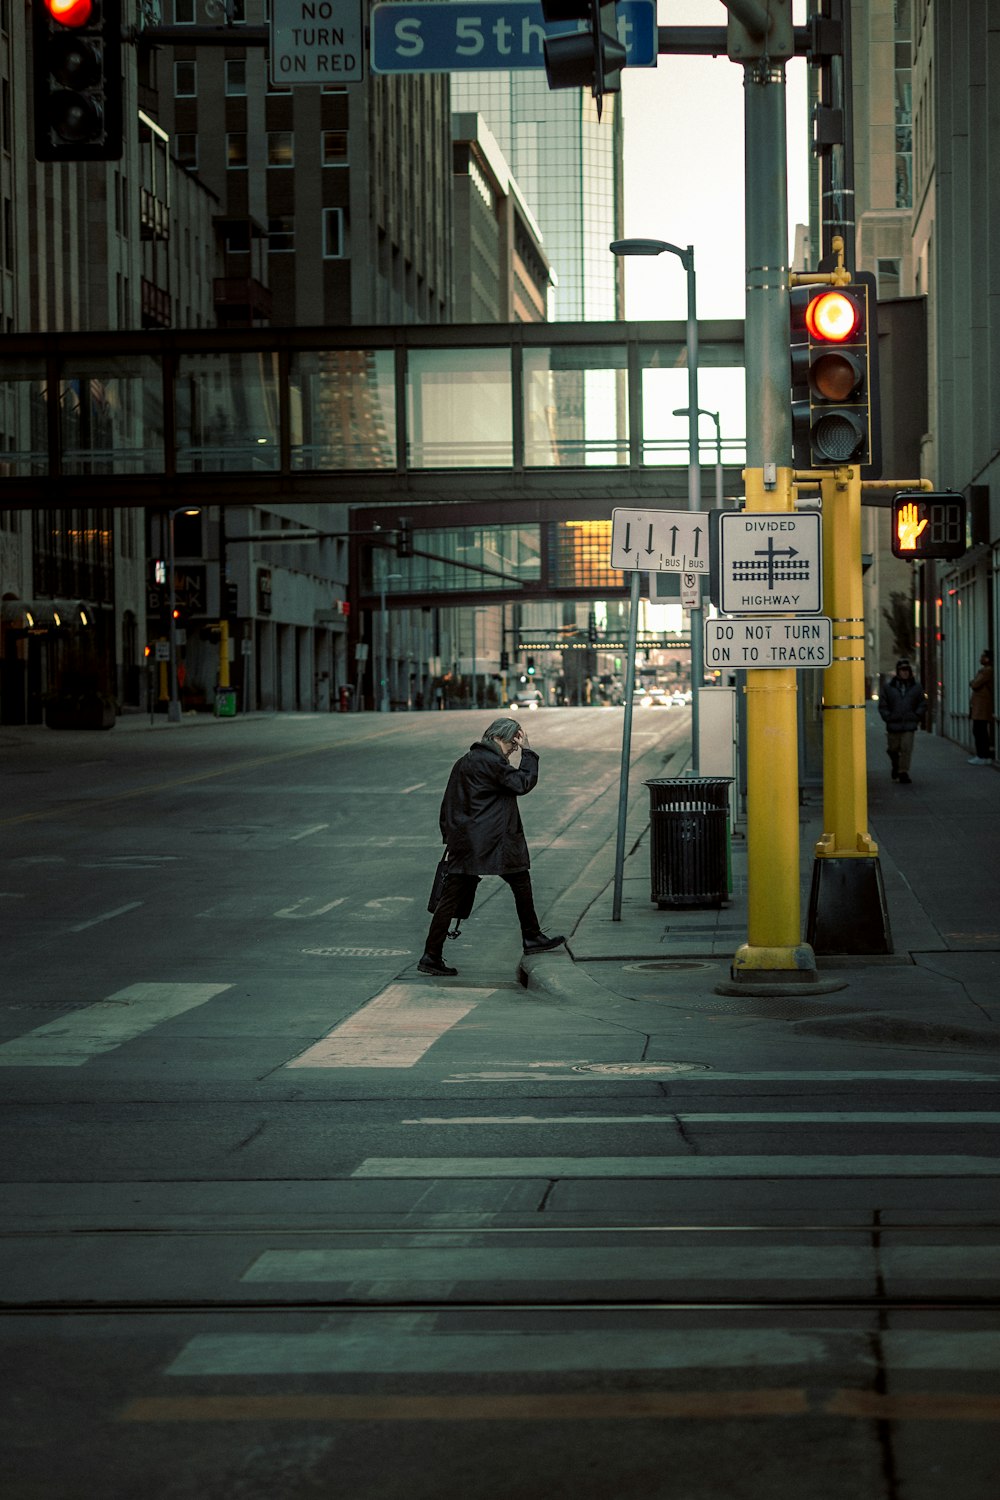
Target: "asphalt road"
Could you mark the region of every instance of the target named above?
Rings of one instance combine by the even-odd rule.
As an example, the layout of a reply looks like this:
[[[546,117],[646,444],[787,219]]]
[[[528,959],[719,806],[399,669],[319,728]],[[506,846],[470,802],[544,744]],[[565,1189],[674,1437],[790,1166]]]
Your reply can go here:
[[[460,977],[438,982],[417,974],[446,773],[489,714],[278,716],[86,735],[0,730],[3,841],[0,1070],[4,1147],[0,1161],[4,1494],[15,1500],[355,1497],[418,1500],[662,1497],[671,1499],[996,1500],[1000,1404],[995,1177],[1000,1117],[990,1063],[879,1053],[733,1030],[724,1008],[652,1037],[621,1002],[541,998],[518,984],[519,938],[507,887],[486,881],[461,938],[448,949]],[[539,912],[592,899],[582,871],[614,853],[622,713],[584,709],[536,712],[527,720],[542,779],[523,806]],[[643,777],[674,774],[686,753],[688,710],[636,713],[629,839],[645,823]]]

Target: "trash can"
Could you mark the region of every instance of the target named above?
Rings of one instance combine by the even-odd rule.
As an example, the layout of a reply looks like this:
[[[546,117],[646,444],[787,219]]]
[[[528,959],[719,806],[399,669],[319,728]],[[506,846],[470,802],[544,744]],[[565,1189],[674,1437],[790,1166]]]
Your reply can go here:
[[[729,790],[733,777],[654,778],[643,782],[650,790],[651,844],[651,898],[660,908],[686,906],[719,906],[729,898],[730,870]]]
[[[215,698],[214,711],[216,717],[234,717],[236,713],[237,701],[236,689],[229,687],[217,687],[215,691]]]

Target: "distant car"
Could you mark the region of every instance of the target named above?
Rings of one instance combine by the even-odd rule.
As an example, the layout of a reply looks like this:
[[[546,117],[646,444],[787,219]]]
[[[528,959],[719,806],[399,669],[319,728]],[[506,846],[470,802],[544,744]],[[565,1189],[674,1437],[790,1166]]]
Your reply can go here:
[[[672,706],[686,706],[689,700],[683,692],[676,691],[671,694],[671,702]]]
[[[537,710],[544,702],[541,692],[536,689],[527,689],[516,694],[508,706],[515,712]]]
[[[648,687],[635,690],[633,705],[646,708],[653,707],[670,707],[670,696],[662,689],[655,687]]]

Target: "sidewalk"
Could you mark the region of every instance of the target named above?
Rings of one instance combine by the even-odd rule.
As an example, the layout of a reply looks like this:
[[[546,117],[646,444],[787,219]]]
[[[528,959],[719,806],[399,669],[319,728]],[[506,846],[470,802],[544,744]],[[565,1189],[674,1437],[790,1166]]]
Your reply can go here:
[[[1000,836],[1000,777],[996,768],[968,766],[969,752],[931,734],[918,735],[912,766],[912,786],[891,783],[882,725],[873,704],[866,713],[870,830],[878,845],[894,951],[880,956],[825,956],[817,958],[821,981],[840,981],[838,994],[803,998],[801,986],[783,1003],[789,1019],[817,1016],[810,1028],[848,1041],[1000,1051],[1000,897],[996,875]],[[599,991],[616,1000],[703,999],[724,993],[734,953],[747,939],[747,855],[744,835],[734,837],[732,851],[733,896],[722,908],[658,909],[650,897],[649,823],[624,864],[621,921],[613,922],[613,848],[594,860],[567,895],[545,915],[546,929],[568,933],[567,950],[524,961],[521,975],[527,987],[564,1000],[599,1002]],[[813,846],[822,831],[822,790],[808,793],[800,810],[802,935],[804,939],[813,869]],[[783,1006],[780,995],[769,1004],[751,994],[728,1003],[745,1015],[776,1016]]]

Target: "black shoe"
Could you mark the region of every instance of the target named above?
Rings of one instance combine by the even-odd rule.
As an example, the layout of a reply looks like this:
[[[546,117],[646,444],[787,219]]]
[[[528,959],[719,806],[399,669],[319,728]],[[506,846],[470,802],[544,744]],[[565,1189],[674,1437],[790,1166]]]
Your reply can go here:
[[[523,939],[523,951],[525,955],[532,955],[550,951],[565,943],[565,936],[548,937],[542,933],[537,933],[528,938]]]
[[[434,957],[426,953],[419,960],[417,967],[420,973],[442,977],[452,977],[458,975],[458,970],[445,964],[442,959]]]
[[[900,773],[894,769],[891,773],[891,778],[892,782],[899,782],[900,778]]]
[[[901,784],[912,784],[911,779],[907,772],[900,772],[898,779]]]

